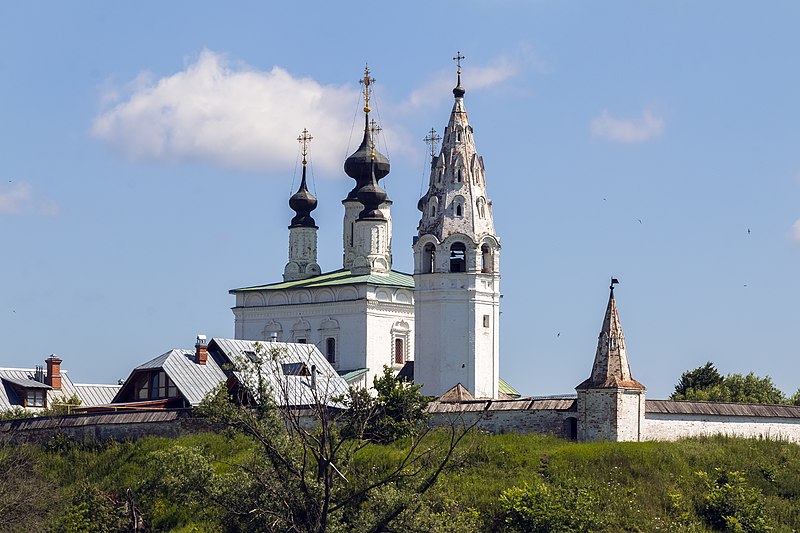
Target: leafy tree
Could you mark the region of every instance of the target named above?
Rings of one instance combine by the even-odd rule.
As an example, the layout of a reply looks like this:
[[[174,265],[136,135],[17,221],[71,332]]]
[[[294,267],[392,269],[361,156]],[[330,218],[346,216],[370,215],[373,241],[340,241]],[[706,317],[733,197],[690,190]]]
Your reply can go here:
[[[374,396],[368,390],[351,388],[348,395],[344,400],[348,408],[344,413],[342,418],[344,434],[349,438],[354,438],[380,444],[384,444],[422,432],[429,416],[426,410],[428,399],[420,394],[421,385],[415,385],[397,378],[391,368],[384,366],[383,375],[375,377],[373,382]]]
[[[681,376],[679,381],[671,398],[674,399],[686,399],[687,394],[691,395],[692,391],[709,389],[722,383],[724,379],[715,367],[712,362],[708,362],[704,365],[693,370],[684,372]]]
[[[791,405],[795,405],[800,406],[800,387],[788,400],[788,401]]]
[[[441,434],[432,435],[429,426],[420,423],[425,402],[415,387],[399,383],[387,372],[375,382],[380,388],[375,398],[365,392],[353,391],[345,398],[335,397],[333,391],[323,390],[326,379],[317,379],[308,392],[313,396],[310,404],[301,409],[294,408],[292,399],[298,397],[296,380],[283,379],[281,349],[258,346],[255,354],[233,361],[241,385],[230,390],[223,385],[203,401],[200,409],[209,419],[231,432],[250,436],[257,445],[254,455],[233,465],[234,469],[213,478],[214,501],[227,511],[239,529],[247,531],[273,531],[319,532],[348,529],[357,524],[360,531],[384,531],[405,511],[418,504],[419,496],[429,490],[452,459],[460,442],[477,422],[468,426],[453,424]],[[375,441],[387,442],[405,436],[406,445],[391,462],[375,469],[357,468],[356,455]],[[378,493],[392,493],[398,496],[379,508],[367,504]]]
[[[708,362],[704,366],[683,373],[670,399],[684,400],[717,401],[743,403],[763,403],[778,404],[787,403],[787,399],[781,390],[777,388],[770,376],[760,377],[751,372],[747,375],[737,374],[729,374],[723,378],[712,363]]]

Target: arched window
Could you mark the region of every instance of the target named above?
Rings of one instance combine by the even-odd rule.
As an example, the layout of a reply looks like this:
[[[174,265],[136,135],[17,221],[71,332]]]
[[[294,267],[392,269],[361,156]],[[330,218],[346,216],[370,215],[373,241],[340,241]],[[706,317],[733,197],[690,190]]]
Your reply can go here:
[[[462,181],[462,173],[461,169],[457,169],[456,172],[455,176],[455,180],[457,183],[461,183]]]
[[[493,271],[492,251],[488,245],[484,244],[481,248],[481,272],[485,273],[489,273]]]
[[[326,340],[326,357],[328,361],[332,364],[336,362],[336,339],[333,337],[328,337]]]
[[[460,217],[463,216],[463,209],[461,204],[457,204],[455,209],[456,213],[456,216]]]
[[[456,241],[450,248],[450,272],[466,272],[466,248],[464,244]]]
[[[431,204],[430,211],[430,215],[428,215],[432,218],[436,216],[436,206],[435,204]]]
[[[433,243],[429,243],[424,246],[423,250],[422,263],[422,273],[431,273],[435,271],[435,247]]]
[[[394,365],[400,365],[404,364],[405,360],[405,356],[404,341],[402,338],[394,338]]]

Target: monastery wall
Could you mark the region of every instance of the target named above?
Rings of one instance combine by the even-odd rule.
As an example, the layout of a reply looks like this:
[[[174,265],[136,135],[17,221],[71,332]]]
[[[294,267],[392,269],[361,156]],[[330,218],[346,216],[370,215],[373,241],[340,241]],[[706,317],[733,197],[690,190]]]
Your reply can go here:
[[[719,435],[767,439],[774,440],[785,440],[796,443],[800,443],[800,419],[792,418],[765,417],[755,416],[729,416],[686,414],[645,413],[645,423],[644,440],[664,440],[669,441],[689,437]]]
[[[528,400],[509,401],[477,401],[460,404],[435,402],[429,405],[429,412],[431,416],[431,424],[435,426],[445,426],[455,423],[473,424],[479,418],[478,429],[492,433],[519,433],[524,434],[535,433],[548,434],[563,438],[575,438],[577,429],[577,413],[574,399]]]

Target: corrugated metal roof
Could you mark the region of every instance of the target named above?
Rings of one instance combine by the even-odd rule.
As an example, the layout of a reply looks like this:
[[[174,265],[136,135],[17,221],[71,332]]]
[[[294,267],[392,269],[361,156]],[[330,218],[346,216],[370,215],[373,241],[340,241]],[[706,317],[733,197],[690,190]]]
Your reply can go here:
[[[291,289],[296,288],[310,288],[357,284],[367,284],[407,288],[414,289],[414,283],[413,276],[408,274],[395,271],[391,271],[385,274],[368,274],[360,275],[352,274],[349,270],[342,269],[305,279],[285,282],[278,282],[271,284],[233,289],[228,292],[234,294],[238,292]]]
[[[768,417],[781,418],[800,418],[800,406],[764,404],[755,404],[689,401],[667,400],[645,400],[646,413],[678,414],[724,416]]]
[[[318,400],[325,404],[340,407],[338,402],[333,401],[333,398],[346,394],[349,388],[347,383],[333,368],[316,346],[309,344],[270,342],[214,338],[209,344],[209,351],[215,343],[234,364],[237,357],[248,357],[248,353],[259,353],[265,355],[264,369],[268,371],[266,375],[275,394],[275,401],[280,405],[290,407],[316,404]],[[284,374],[282,365],[303,362],[309,368],[316,366],[316,392],[312,389],[310,376]],[[240,382],[252,390],[255,377],[241,372],[234,372]]]
[[[29,388],[47,388],[48,386],[35,381],[34,378],[36,370],[32,368],[0,368],[0,379],[4,383],[0,388],[0,411],[18,407],[22,408],[23,398],[19,397],[10,383],[14,383],[18,386]],[[88,396],[84,397],[78,387],[71,382],[67,370],[61,369],[61,390],[51,389],[47,391],[47,407],[51,406],[56,402],[62,401],[66,398],[76,395],[80,398],[83,406],[99,405],[94,400],[96,393],[92,392]],[[33,413],[43,411],[42,407],[29,407],[25,409]],[[98,385],[94,387],[107,387]]]
[[[137,368],[138,369],[155,369],[160,368],[164,370],[190,405],[197,406],[210,391],[226,380],[227,376],[213,357],[208,357],[206,364],[199,364],[195,362],[195,350],[174,349]],[[160,361],[159,367],[154,365]]]
[[[33,379],[22,379],[5,376],[0,377],[4,381],[24,388],[47,389],[52,389],[52,387],[44,383],[42,383]]]
[[[351,383],[359,378],[363,376],[368,372],[368,368],[361,368],[357,369],[344,371],[339,371],[339,374],[346,382]]]
[[[116,394],[122,385],[96,384],[74,384],[75,388],[79,398],[81,399],[81,406],[93,406],[110,404]]]

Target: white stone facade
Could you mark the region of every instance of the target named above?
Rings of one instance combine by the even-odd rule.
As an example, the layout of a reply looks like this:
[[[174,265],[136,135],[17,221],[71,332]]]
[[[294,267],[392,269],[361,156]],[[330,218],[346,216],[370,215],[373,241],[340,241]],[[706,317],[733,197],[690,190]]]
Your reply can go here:
[[[708,415],[647,413],[645,420],[645,429],[644,440],[659,440],[668,441],[691,437],[719,435],[776,440],[783,440],[800,444],[800,418],[783,418],[759,416],[718,416]]]
[[[274,333],[279,341],[290,342],[302,341],[316,345],[325,356],[332,354],[332,364],[338,372],[368,367],[366,382],[371,385],[374,376],[381,374],[384,365],[399,369],[407,361],[414,359],[414,312],[413,293],[412,289],[366,284],[346,285],[335,287],[241,291],[236,293],[236,305],[233,309],[235,320],[235,339],[269,341]]]
[[[289,260],[285,267],[283,277],[285,281],[297,280],[319,275],[322,271],[317,263],[317,227],[289,227]]]

